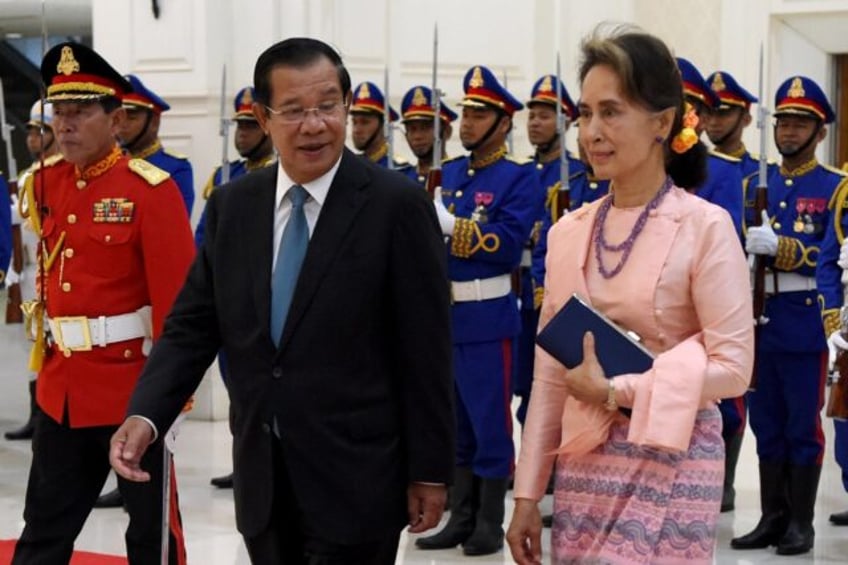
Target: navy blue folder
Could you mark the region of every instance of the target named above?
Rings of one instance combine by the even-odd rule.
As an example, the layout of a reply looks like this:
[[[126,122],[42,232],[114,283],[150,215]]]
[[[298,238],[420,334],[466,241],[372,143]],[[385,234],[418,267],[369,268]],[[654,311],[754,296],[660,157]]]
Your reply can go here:
[[[583,361],[583,336],[588,330],[594,334],[596,355],[607,378],[630,373],[644,373],[653,366],[654,357],[641,343],[602,314],[583,301],[575,293],[560,310],[537,335],[535,342],[567,368],[574,368]]]

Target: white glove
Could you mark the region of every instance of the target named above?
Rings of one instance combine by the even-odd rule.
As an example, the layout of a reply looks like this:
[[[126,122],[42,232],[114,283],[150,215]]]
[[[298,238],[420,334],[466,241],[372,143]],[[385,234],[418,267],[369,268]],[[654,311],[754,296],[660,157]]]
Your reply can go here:
[[[10,268],[6,275],[5,281],[8,287],[21,282],[23,278],[22,274],[15,271],[14,269]]]
[[[842,336],[840,330],[837,330],[830,334],[827,340],[828,350],[828,366],[830,370],[832,370],[838,353],[840,351],[844,351],[848,350],[848,343]]]
[[[837,263],[842,270],[848,270],[848,237],[843,242],[840,250],[840,254]]]
[[[455,215],[448,212],[443,202],[441,192],[442,188],[441,186],[437,186],[434,191],[434,196],[433,200],[438,219],[443,235],[452,237],[456,220]]]
[[[753,254],[776,256],[778,245],[778,237],[772,228],[766,211],[762,211],[762,225],[748,228],[745,247],[746,252]]]

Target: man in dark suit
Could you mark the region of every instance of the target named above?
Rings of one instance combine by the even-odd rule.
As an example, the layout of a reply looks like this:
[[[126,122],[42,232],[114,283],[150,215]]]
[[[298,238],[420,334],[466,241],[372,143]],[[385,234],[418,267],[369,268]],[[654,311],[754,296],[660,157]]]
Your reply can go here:
[[[336,51],[320,41],[295,37],[272,46],[258,58],[254,76],[257,100],[253,110],[280,154],[279,166],[259,170],[213,192],[207,205],[207,236],[134,392],[125,422],[113,437],[111,459],[116,471],[127,479],[144,481],[148,474],[138,465],[143,452],[173,422],[221,346],[229,358],[236,520],[253,563],[394,564],[400,532],[406,523],[414,534],[438,525],[454,463],[454,426],[449,304],[443,243],[435,211],[425,192],[401,175],[370,164],[344,148],[346,116],[351,97],[349,76]],[[308,226],[302,266],[291,264],[298,252],[289,235]],[[294,287],[290,305],[280,296],[286,284]]]

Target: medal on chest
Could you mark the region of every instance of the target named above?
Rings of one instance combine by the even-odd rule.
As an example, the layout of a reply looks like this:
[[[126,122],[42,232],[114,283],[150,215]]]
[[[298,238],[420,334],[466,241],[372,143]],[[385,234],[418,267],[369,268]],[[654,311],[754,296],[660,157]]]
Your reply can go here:
[[[494,194],[487,192],[475,192],[474,197],[475,208],[470,218],[475,222],[483,224],[488,223],[488,207],[493,202]]]

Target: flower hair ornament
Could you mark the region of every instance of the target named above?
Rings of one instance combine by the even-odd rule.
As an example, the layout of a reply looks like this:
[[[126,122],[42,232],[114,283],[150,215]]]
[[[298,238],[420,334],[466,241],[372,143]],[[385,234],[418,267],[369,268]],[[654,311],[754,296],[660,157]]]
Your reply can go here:
[[[673,151],[678,154],[684,153],[693,147],[698,141],[698,136],[695,130],[699,120],[694,108],[690,103],[686,102],[684,106],[685,112],[682,121],[683,128],[673,137],[670,147]]]

